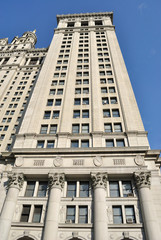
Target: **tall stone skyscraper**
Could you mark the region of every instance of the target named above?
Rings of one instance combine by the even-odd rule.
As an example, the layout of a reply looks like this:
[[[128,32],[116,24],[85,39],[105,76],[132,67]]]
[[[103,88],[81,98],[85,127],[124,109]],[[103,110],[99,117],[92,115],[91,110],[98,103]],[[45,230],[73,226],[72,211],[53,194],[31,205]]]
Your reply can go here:
[[[58,24],[51,43],[48,49],[35,49],[36,37],[35,31],[24,33],[22,37],[15,37],[9,45],[7,39],[0,39],[0,112],[0,132],[1,146],[0,171],[1,175],[0,196],[0,240],[138,240],[161,240],[161,180],[159,168],[161,161],[159,157],[160,151],[150,149],[146,132],[143,125],[132,88],[116,36],[113,24],[113,13],[109,12],[103,13],[95,13],[60,15],[56,16]]]

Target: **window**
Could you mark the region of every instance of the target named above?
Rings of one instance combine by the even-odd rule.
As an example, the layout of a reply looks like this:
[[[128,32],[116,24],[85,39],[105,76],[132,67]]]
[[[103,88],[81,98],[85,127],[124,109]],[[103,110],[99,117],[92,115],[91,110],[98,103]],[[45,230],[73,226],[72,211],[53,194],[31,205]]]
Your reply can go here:
[[[72,133],[79,133],[79,124],[73,124],[72,127]]]
[[[115,87],[109,87],[109,93],[115,93]]]
[[[52,106],[53,104],[53,99],[48,99],[47,102],[47,106]]]
[[[83,181],[81,182],[80,183],[80,188],[79,197],[89,197],[89,182],[85,182]]]
[[[107,132],[112,132],[112,124],[110,123],[105,123],[104,126],[104,131]]]
[[[120,197],[119,184],[119,182],[117,181],[110,181],[109,183],[110,193],[110,197]]]
[[[83,94],[88,94],[89,92],[89,88],[83,88]]]
[[[41,125],[40,135],[41,134],[46,134],[48,129],[48,125]]]
[[[74,105],[80,105],[81,103],[81,99],[79,98],[75,98],[74,101]]]
[[[121,123],[114,123],[114,131],[117,132],[122,132],[122,128]]]
[[[57,85],[57,81],[52,81],[51,85],[53,86]]]
[[[124,139],[117,139],[116,142],[116,146],[119,147],[125,147],[125,144]]]
[[[106,98],[102,98],[102,104],[104,105],[109,104],[109,101],[107,97]]]
[[[84,79],[83,82],[83,84],[89,84],[89,80],[88,79]]]
[[[82,133],[89,133],[89,124],[82,124]]]
[[[68,22],[67,25],[67,27],[74,27],[74,24],[76,23],[72,22]]]
[[[59,85],[64,85],[65,83],[65,81],[64,80],[60,80],[59,83]]]
[[[38,205],[34,206],[34,208],[33,218],[32,222],[37,223],[39,223],[41,219],[42,207],[42,205]]]
[[[68,182],[67,185],[67,197],[76,197],[76,182]]]
[[[107,93],[107,88],[105,87],[106,88],[101,88],[101,93]]]
[[[122,224],[123,223],[122,212],[121,206],[113,206],[113,223],[116,224]]]
[[[119,110],[117,109],[113,109],[112,112],[113,117],[120,117]]]
[[[111,104],[117,104],[117,98],[115,97],[111,97],[110,100]]]
[[[89,146],[89,140],[81,140],[81,147],[84,148],[88,148]]]
[[[104,110],[103,111],[103,117],[106,118],[111,117],[110,110],[108,109]]]
[[[81,26],[88,26],[88,22],[86,21],[82,21],[81,24]]]
[[[136,223],[135,217],[134,208],[133,206],[125,206],[125,211],[126,219],[126,223]]]
[[[71,148],[78,148],[79,146],[79,141],[77,140],[72,140],[71,143]]]
[[[44,115],[44,119],[50,119],[51,111],[45,111]]]
[[[23,208],[21,216],[20,222],[28,222],[30,212],[31,206],[29,205],[23,205]]]
[[[73,223],[75,223],[75,206],[67,206],[67,216],[66,217],[67,221],[71,222],[70,221]]]
[[[124,197],[133,196],[132,185],[130,181],[122,181],[123,196]]]
[[[82,81],[78,79],[77,81],[76,79],[76,85],[80,85],[82,82]]]
[[[50,132],[48,133],[52,134],[56,134],[57,130],[57,125],[50,125]]]
[[[58,89],[57,91],[57,95],[62,95],[63,93],[63,89]]]
[[[59,117],[59,111],[53,111],[53,119],[58,119]]]
[[[37,148],[44,148],[44,141],[37,141]]]
[[[45,197],[46,196],[48,183],[46,182],[40,181],[39,184],[37,195],[37,197]]]
[[[75,90],[75,94],[81,94],[81,88],[76,88]]]
[[[83,110],[82,113],[82,118],[89,118],[89,110]]]
[[[34,193],[35,186],[35,182],[33,181],[28,181],[27,184],[25,195],[25,197],[32,197]]]
[[[61,104],[61,99],[56,99],[55,104],[55,106],[60,106]]]
[[[106,147],[114,147],[114,141],[112,140],[106,140]]]
[[[74,110],[73,113],[73,118],[80,118],[80,110]]]
[[[83,98],[83,105],[89,105],[89,98]]]
[[[47,141],[47,148],[54,148],[55,141]]]
[[[88,207],[86,206],[79,206],[79,218],[78,222],[81,223],[88,223]]]
[[[114,83],[114,82],[113,78],[108,78],[108,83],[110,84]]]
[[[103,25],[101,20],[96,20],[95,23],[95,25]]]

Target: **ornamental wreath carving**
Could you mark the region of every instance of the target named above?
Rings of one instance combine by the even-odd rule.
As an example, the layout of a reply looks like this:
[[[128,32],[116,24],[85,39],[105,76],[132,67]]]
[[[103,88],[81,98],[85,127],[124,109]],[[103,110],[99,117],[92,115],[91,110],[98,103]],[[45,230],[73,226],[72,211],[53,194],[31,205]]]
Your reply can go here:
[[[106,188],[107,186],[107,173],[98,173],[100,172],[91,174],[92,184],[93,187],[96,188],[94,187],[99,187]]]
[[[65,178],[65,174],[63,173],[54,173],[52,174],[53,173],[49,174],[49,178],[48,185],[49,189],[53,187],[57,187],[62,189],[64,186]]]
[[[147,171],[149,172],[135,172],[134,175],[136,186],[139,188],[146,187],[150,188],[151,180],[150,182],[151,172]]]
[[[24,180],[24,176],[23,173],[9,173],[8,176],[8,188],[13,187],[18,187],[19,189],[22,188]]]

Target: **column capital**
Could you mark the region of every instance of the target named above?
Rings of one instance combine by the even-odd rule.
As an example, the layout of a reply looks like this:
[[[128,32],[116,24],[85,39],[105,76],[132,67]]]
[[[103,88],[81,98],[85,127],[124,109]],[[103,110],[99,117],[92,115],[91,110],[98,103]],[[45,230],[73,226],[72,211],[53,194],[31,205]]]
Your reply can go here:
[[[23,173],[8,173],[8,188],[12,187],[19,188],[19,189],[22,188],[24,180],[24,176]]]
[[[106,188],[107,186],[107,181],[108,177],[106,172],[102,173],[98,172],[99,173],[91,173],[92,184],[93,188],[98,188],[96,187],[102,188]]]
[[[48,176],[49,181],[48,182],[49,189],[54,188],[54,187],[56,188],[60,188],[61,190],[64,186],[65,178],[65,174],[63,173],[49,173]]]
[[[150,188],[151,182],[150,178],[151,176],[151,172],[149,171],[145,171],[147,172],[135,172],[134,175],[135,182],[137,187],[140,188]]]

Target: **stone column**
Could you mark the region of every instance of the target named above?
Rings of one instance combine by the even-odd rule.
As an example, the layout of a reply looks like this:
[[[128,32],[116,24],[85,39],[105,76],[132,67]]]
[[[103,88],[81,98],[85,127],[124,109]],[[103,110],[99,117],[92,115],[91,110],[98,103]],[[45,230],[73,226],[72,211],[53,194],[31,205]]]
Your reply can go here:
[[[3,206],[1,215],[0,220],[0,239],[3,240],[8,240],[9,232],[10,232],[11,224],[15,209],[20,188],[22,187],[24,180],[23,174],[21,173],[14,173],[8,175],[9,182],[8,183],[8,192]]]
[[[151,175],[151,172],[135,172],[134,175],[135,180],[137,188],[138,188],[140,202],[143,220],[144,230],[145,230],[146,240],[156,240],[161,239],[159,226],[158,226],[156,214],[152,199],[150,191],[150,187],[151,183],[150,179]]]
[[[92,183],[94,191],[94,240],[108,240],[108,235],[107,216],[106,197],[107,178],[107,173],[93,173],[95,174],[91,174]]]
[[[54,174],[49,174],[49,186],[50,190],[49,197],[47,212],[47,214],[45,224],[43,240],[55,240],[57,239],[59,218],[60,207],[61,195],[61,191],[64,185],[65,177],[65,176],[62,172],[61,174],[57,173],[52,173]]]

